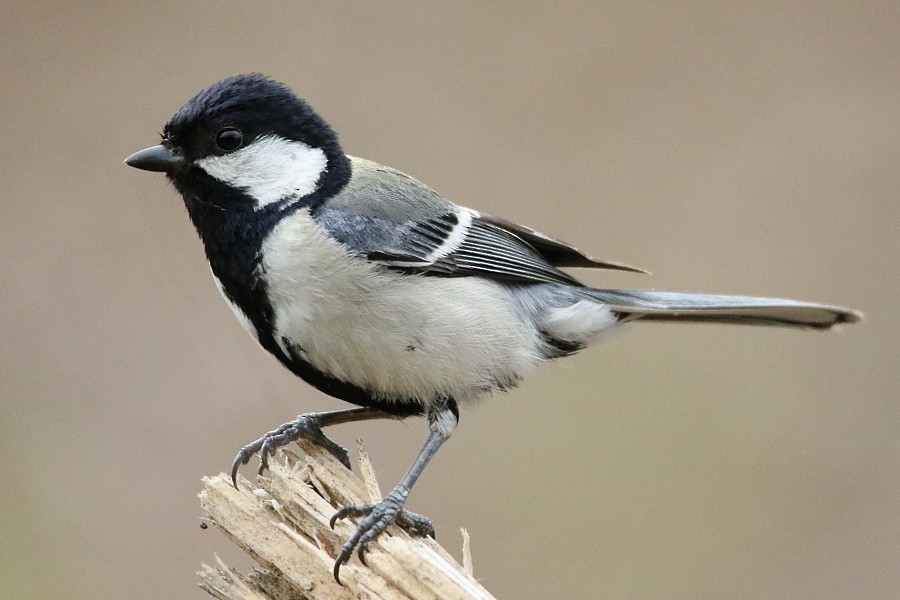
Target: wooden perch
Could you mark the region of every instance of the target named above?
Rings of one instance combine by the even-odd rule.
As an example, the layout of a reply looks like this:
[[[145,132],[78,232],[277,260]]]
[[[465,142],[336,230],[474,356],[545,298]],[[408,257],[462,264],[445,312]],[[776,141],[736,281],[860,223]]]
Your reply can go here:
[[[333,580],[332,573],[337,549],[353,533],[355,526],[350,520],[339,521],[331,531],[328,521],[339,505],[368,503],[381,498],[367,457],[360,447],[360,466],[366,480],[358,478],[322,447],[302,440],[299,445],[306,455],[302,458],[288,450],[280,453],[283,460],[271,460],[269,471],[255,483],[241,477],[238,482],[241,489],[234,489],[227,474],[204,478],[200,501],[209,521],[221,530],[260,565],[247,576],[219,562],[218,566],[202,565],[200,586],[213,596],[222,600],[325,600],[354,598],[404,600],[465,600],[494,598],[472,577],[468,548],[463,548],[469,572],[432,539],[413,537],[394,525],[372,543],[366,556],[368,568],[355,557],[341,568],[342,587]]]

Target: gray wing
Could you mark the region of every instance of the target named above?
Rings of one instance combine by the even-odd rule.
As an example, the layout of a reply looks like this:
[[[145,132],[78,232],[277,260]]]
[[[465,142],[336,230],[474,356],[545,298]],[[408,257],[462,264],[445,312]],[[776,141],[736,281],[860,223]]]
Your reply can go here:
[[[581,284],[556,267],[582,267],[642,271],[622,264],[594,259],[564,243],[522,226],[455,205],[418,181],[400,172],[366,160],[351,157],[353,172],[351,180],[342,191],[317,209],[315,220],[341,243],[370,260],[396,270],[447,276],[477,275],[501,279]]]

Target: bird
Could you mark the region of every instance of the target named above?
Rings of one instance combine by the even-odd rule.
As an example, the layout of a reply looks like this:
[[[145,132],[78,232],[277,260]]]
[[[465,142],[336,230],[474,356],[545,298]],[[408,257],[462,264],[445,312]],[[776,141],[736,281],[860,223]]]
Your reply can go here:
[[[376,504],[341,506],[331,519],[359,518],[356,529],[337,552],[332,576],[340,584],[340,569],[356,552],[363,565],[370,543],[393,523],[418,535],[435,535],[429,518],[405,509],[407,497],[429,461],[457,428],[461,408],[494,393],[511,389],[541,362],[571,355],[600,338],[604,332],[633,321],[699,322],[782,326],[823,330],[859,320],[861,313],[845,308],[795,300],[683,292],[596,288],[585,285],[564,269],[582,268],[645,272],[627,264],[595,258],[562,241],[510,221],[455,204],[412,177],[382,164],[345,154],[334,130],[310,105],[287,86],[259,73],[235,75],[209,85],[184,104],[164,126],[159,143],[130,155],[124,163],[137,169],[164,173],[180,195],[202,243],[215,284],[241,325],[288,370],[321,391],[355,406],[343,410],[303,414],[242,447],[233,462],[230,476],[236,487],[238,469],[258,453],[262,474],[276,449],[303,437],[321,444],[350,468],[348,452],[324,434],[323,428],[364,420],[424,417],[429,427],[425,443],[400,482]]]

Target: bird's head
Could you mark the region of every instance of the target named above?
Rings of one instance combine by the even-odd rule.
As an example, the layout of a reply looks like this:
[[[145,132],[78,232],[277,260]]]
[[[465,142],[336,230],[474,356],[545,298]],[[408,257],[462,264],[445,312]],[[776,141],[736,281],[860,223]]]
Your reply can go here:
[[[164,172],[189,203],[193,201],[214,203],[223,210],[259,210],[273,205],[312,204],[337,192],[349,180],[350,166],[334,131],[309,105],[285,86],[258,73],[230,77],[211,85],[194,96],[164,126],[161,143],[132,154],[124,162],[130,166],[149,171]]]

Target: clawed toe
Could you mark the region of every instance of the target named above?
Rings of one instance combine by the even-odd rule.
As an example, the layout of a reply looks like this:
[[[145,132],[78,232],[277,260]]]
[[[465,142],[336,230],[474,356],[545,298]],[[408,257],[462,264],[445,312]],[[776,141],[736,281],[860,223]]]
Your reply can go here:
[[[394,523],[413,535],[435,537],[432,523],[424,516],[406,511],[402,508],[411,489],[432,457],[449,436],[458,421],[458,408],[453,398],[442,398],[442,402],[429,409],[430,434],[410,468],[393,490],[378,503],[341,507],[329,521],[332,529],[337,520],[352,516],[362,517],[355,531],[337,553],[333,572],[335,580],[340,583],[339,573],[341,566],[347,562],[355,550],[364,565],[368,544]],[[239,467],[247,464],[252,456],[258,453],[260,457],[260,474],[268,467],[268,459],[278,448],[298,439],[303,438],[321,445],[349,469],[350,465],[349,454],[345,449],[325,436],[322,427],[376,418],[390,418],[391,414],[375,408],[362,407],[339,411],[303,415],[268,433],[239,451],[232,464],[231,477],[236,488]]]
[[[231,472],[231,477],[233,484],[236,489],[238,488],[237,479],[237,475],[240,467],[247,464],[255,451],[248,451],[249,446],[248,446],[239,451],[232,464]]]
[[[324,447],[348,468],[350,468],[349,454],[346,449],[329,439],[322,431],[322,420],[319,414],[300,415],[296,420],[284,424],[278,428],[267,433],[260,438],[244,447],[239,451],[232,464],[231,475],[233,485],[237,488],[237,474],[240,467],[247,464],[253,455],[259,454],[260,463],[257,474],[261,475],[268,469],[270,457],[274,455],[277,449],[299,439],[308,439]]]
[[[436,537],[433,525],[429,519],[423,515],[411,512],[402,508],[396,520],[396,524],[409,533],[423,537],[429,537],[433,539]]]
[[[355,549],[362,564],[366,565],[365,556],[369,543],[394,523],[413,535],[434,537],[434,529],[429,519],[421,515],[407,511],[402,508],[406,497],[394,491],[377,504],[343,506],[331,518],[329,523],[332,528],[338,520],[349,517],[364,517],[353,534],[341,548],[336,558],[333,572],[335,580],[340,583],[339,572],[341,566],[347,562]]]

